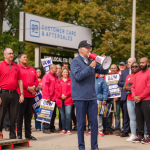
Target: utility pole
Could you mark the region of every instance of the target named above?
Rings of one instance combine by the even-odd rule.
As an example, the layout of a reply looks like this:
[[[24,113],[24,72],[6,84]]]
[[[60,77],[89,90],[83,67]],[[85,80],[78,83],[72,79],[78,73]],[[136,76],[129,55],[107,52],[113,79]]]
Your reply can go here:
[[[133,0],[133,5],[132,18],[132,32],[131,45],[131,57],[135,57],[135,36],[136,22],[136,0]]]

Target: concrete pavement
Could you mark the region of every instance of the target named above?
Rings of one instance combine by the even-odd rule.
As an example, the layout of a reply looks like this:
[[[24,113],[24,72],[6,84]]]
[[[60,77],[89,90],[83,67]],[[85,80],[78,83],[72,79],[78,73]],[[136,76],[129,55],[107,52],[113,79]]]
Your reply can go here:
[[[30,147],[22,150],[78,150],[78,143],[77,136],[77,132],[72,132],[72,135],[62,135],[58,133],[45,134],[40,131],[37,132],[34,127],[34,121],[32,121],[32,135],[36,137],[38,139],[35,141],[30,141]],[[150,144],[143,144],[139,143],[135,144],[131,142],[126,142],[126,139],[128,138],[121,138],[114,135],[107,135],[103,137],[98,136],[98,143],[100,150],[150,150]],[[86,147],[85,150],[90,150],[90,142],[91,136],[86,136],[86,131],[85,134],[85,143]],[[8,138],[9,136],[9,132],[3,131],[4,137],[4,138]],[[58,128],[58,120],[56,120],[56,128]]]

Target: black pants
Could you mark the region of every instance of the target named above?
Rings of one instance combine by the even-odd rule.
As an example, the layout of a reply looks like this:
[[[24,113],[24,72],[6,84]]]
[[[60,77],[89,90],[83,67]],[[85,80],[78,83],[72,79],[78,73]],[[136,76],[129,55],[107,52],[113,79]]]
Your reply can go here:
[[[19,101],[19,96],[16,90],[14,93],[12,93],[4,92],[0,93],[1,101],[2,99],[2,104],[0,106],[0,132],[2,132],[4,118],[7,110],[8,108],[10,122],[10,139],[14,139],[16,138],[15,127],[16,119],[18,111]]]
[[[72,111],[71,114],[74,125],[75,128],[76,126],[76,120],[75,111],[75,107],[73,103],[72,107]]]
[[[149,135],[150,137],[150,100],[144,100],[146,101],[142,101],[138,103],[135,103],[135,107],[136,119],[138,130],[138,135],[143,136],[144,136],[144,121],[146,122],[147,130],[147,135]]]
[[[43,129],[51,129],[49,130],[55,129],[54,122],[55,124],[56,112],[56,104],[52,115],[52,116],[51,120],[50,125],[47,123],[43,123]]]
[[[11,127],[10,126],[10,124],[9,121],[10,123],[9,118],[9,114],[8,109],[7,109],[4,119],[3,124],[3,128]]]
[[[29,98],[25,97],[24,100],[24,102],[19,104],[19,109],[17,119],[17,135],[22,137],[22,131],[23,121],[23,117],[24,115],[25,127],[25,137],[28,138],[30,137],[31,133],[31,127],[32,111],[32,107],[34,99],[35,98]]]

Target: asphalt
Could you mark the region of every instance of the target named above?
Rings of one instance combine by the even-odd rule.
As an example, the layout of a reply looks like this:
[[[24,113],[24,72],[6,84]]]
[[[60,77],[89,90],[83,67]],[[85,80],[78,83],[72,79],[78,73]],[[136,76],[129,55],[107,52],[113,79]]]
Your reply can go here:
[[[55,133],[47,134],[42,133],[42,131],[36,131],[34,127],[34,121],[32,121],[32,135],[38,139],[35,141],[30,141],[30,145],[29,148],[25,148],[21,150],[78,150],[78,146],[77,133],[76,131],[72,132],[72,135],[63,135],[59,133]],[[150,144],[143,144],[139,143],[135,144],[131,142],[126,142],[126,139],[128,138],[123,138],[113,135],[106,135],[103,137],[98,136],[98,145],[100,150],[150,150]],[[91,136],[86,136],[86,133],[89,131],[85,131],[84,135],[85,139],[85,150],[90,150],[91,148],[90,144]],[[3,131],[4,138],[8,138],[9,136],[9,132]],[[57,129],[58,127],[58,120],[55,121],[56,127]],[[24,136],[24,133],[23,134]]]

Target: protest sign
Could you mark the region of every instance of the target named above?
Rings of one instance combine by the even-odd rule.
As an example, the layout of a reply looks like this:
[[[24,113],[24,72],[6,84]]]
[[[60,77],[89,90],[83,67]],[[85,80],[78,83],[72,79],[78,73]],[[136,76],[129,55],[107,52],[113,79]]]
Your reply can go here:
[[[102,101],[98,101],[97,99],[98,110],[98,114],[96,115],[103,117],[104,118],[108,117],[111,111],[112,105],[112,104],[107,103],[106,105],[102,105]]]
[[[50,56],[49,58],[41,59],[42,64],[46,74],[47,73],[48,73],[50,69],[51,63],[52,65],[52,60]]]
[[[42,98],[42,94],[41,90],[36,90],[36,93],[33,104],[33,109],[34,109],[36,113],[37,111],[38,113],[39,109],[41,102]]]
[[[119,74],[115,74],[111,75],[106,75],[106,82],[108,86],[109,90],[109,93],[108,98],[122,97],[121,96],[121,91],[119,86],[118,85],[119,78]]]
[[[42,122],[49,123],[50,125],[50,123],[54,109],[55,105],[55,102],[50,101],[52,102],[48,103],[47,102],[47,101],[43,99],[42,98],[41,103],[38,114],[37,115],[37,119],[35,120]]]

